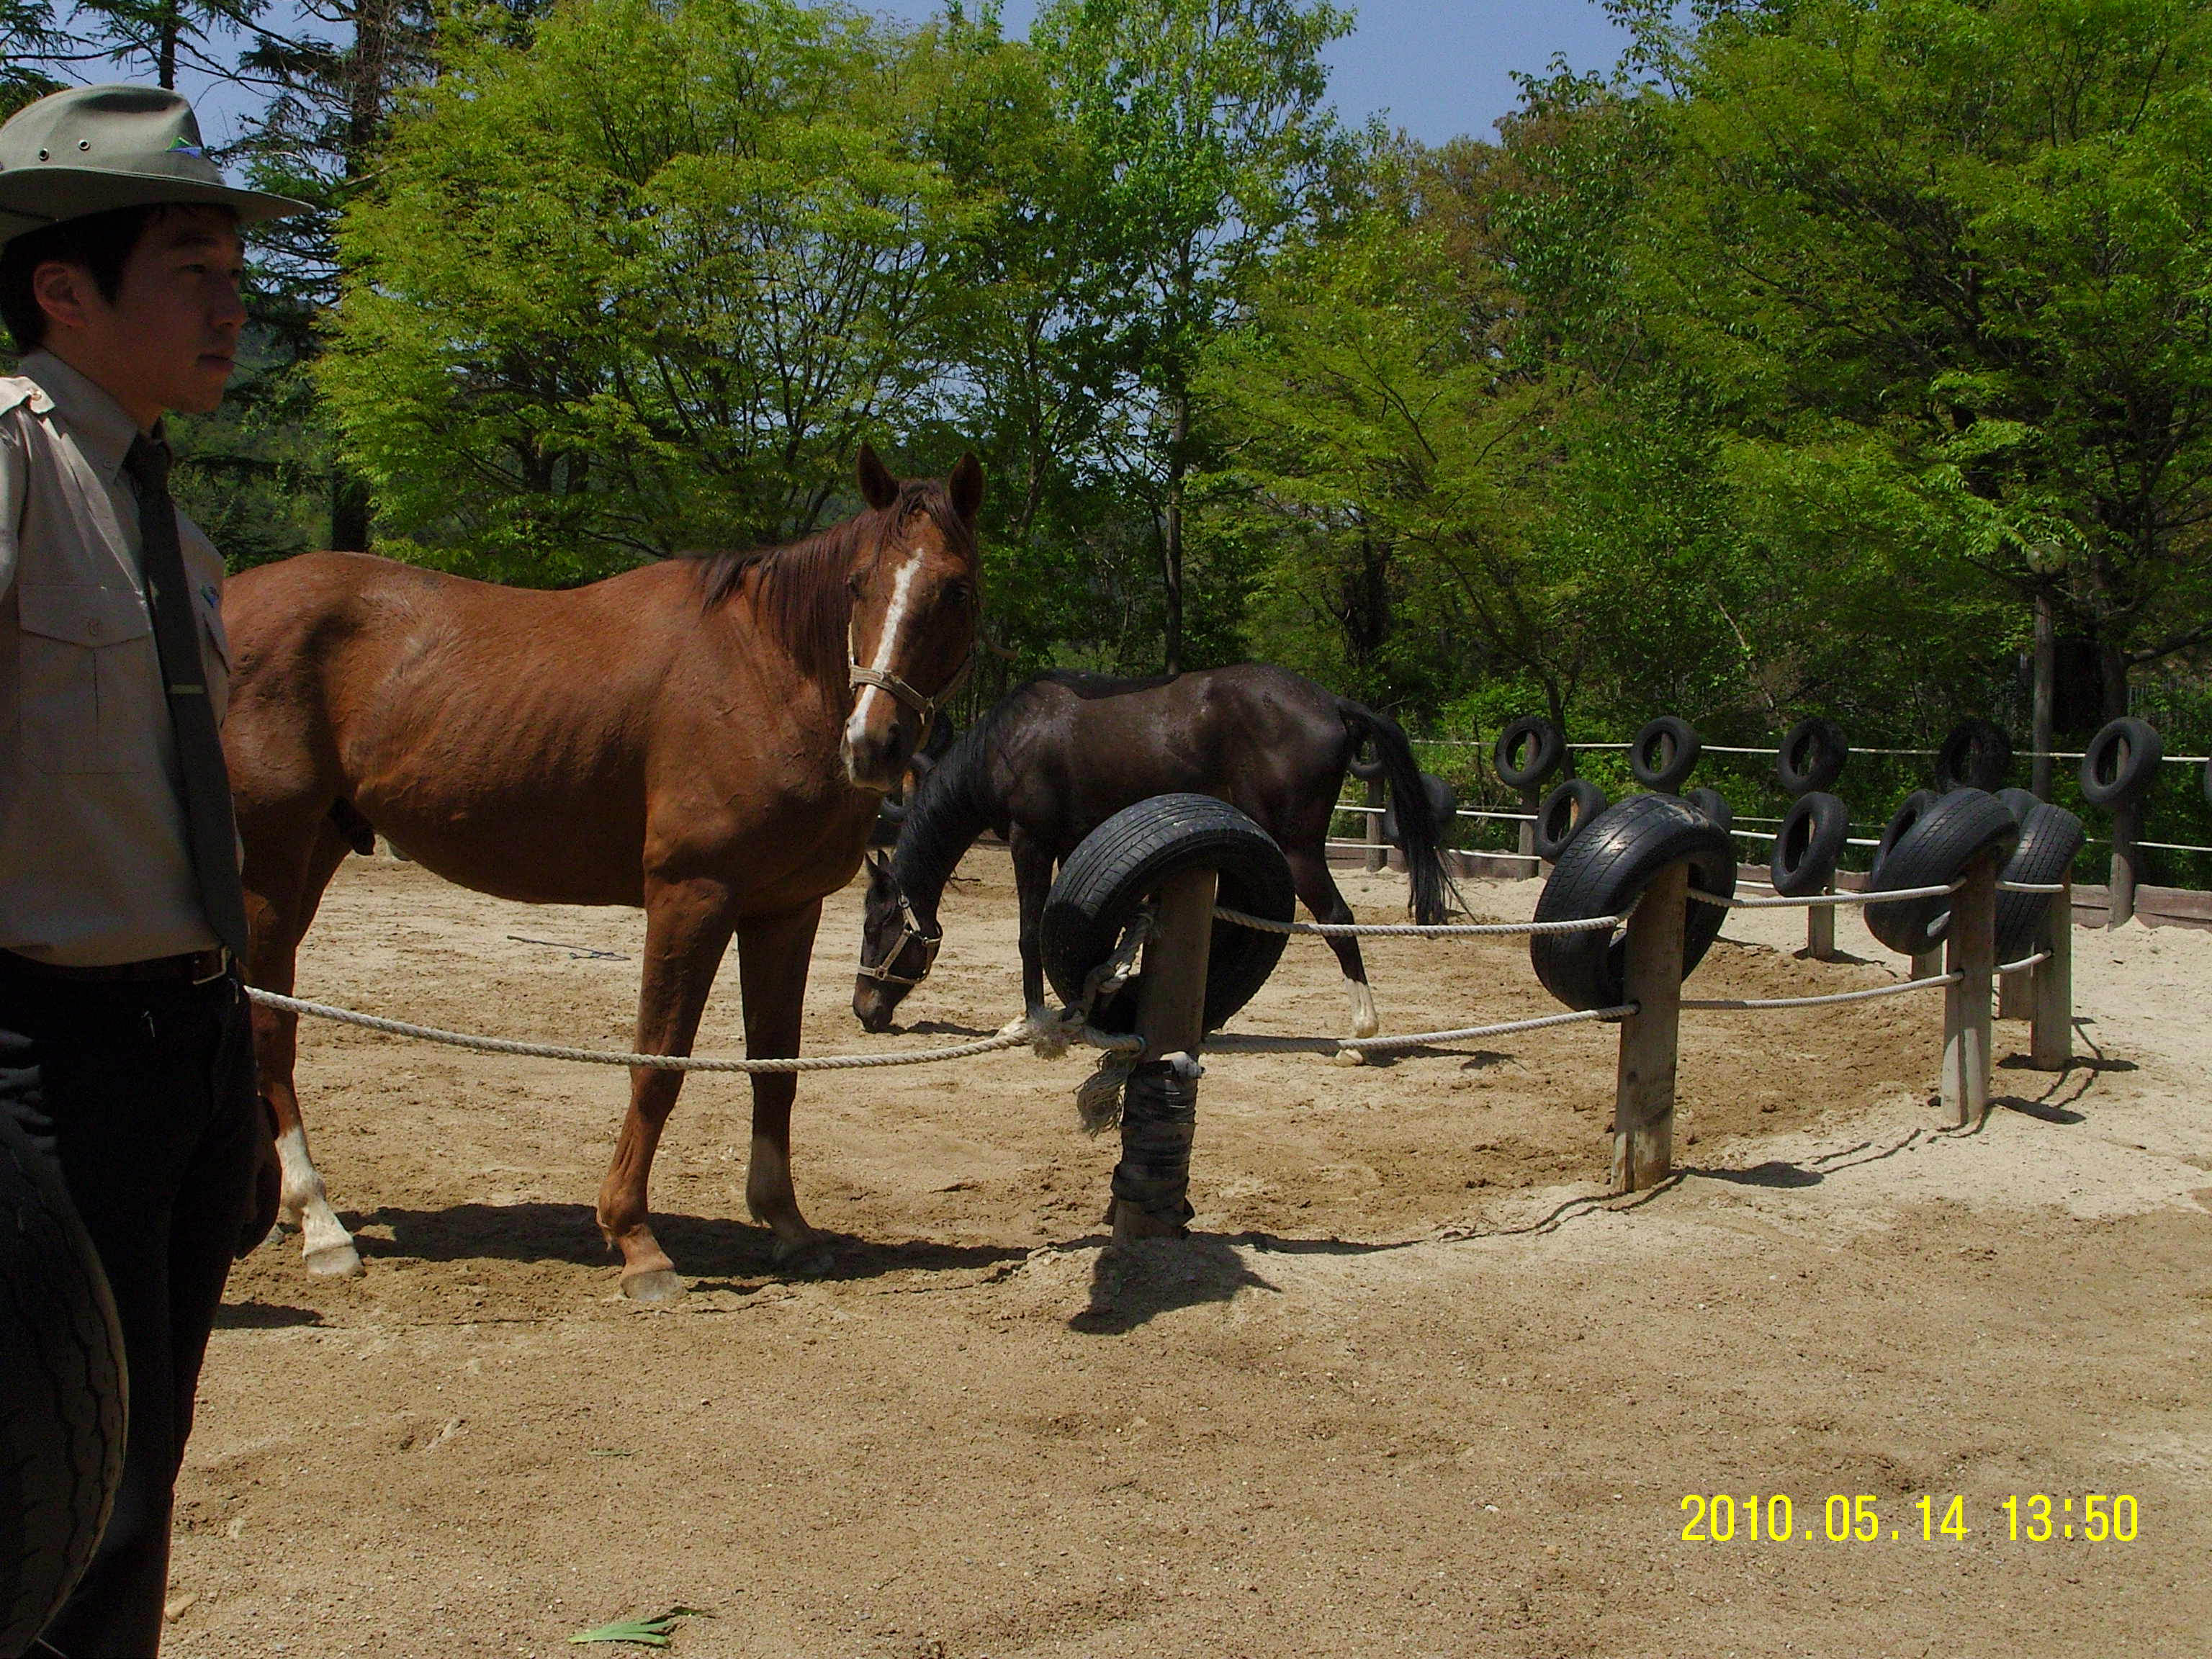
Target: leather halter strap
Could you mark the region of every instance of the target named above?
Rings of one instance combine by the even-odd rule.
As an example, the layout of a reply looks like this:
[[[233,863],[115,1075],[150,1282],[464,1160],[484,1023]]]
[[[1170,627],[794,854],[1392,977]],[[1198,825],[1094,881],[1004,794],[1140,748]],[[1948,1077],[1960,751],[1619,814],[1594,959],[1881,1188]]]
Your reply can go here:
[[[936,713],[957,693],[973,668],[975,653],[973,642],[951,678],[933,697],[926,696],[901,678],[860,663],[854,646],[854,625],[848,622],[848,689],[875,687],[916,712],[921,716],[921,728],[914,744],[917,750],[927,739]]]
[[[919,985],[932,969],[942,943],[942,927],[932,932],[923,929],[902,889],[899,892],[901,929],[877,965],[870,966],[864,958],[858,969],[860,975],[884,983],[912,987]],[[909,942],[918,942],[925,948],[921,971],[911,975],[897,973],[891,969]]]

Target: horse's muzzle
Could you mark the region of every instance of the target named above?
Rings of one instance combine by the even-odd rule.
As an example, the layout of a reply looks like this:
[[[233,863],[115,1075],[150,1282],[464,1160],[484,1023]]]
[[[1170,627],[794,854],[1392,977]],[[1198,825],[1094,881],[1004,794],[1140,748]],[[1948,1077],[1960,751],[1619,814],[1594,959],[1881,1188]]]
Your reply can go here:
[[[893,1024],[895,1010],[907,988],[886,983],[864,975],[858,975],[852,1006],[854,1013],[865,1030],[872,1033],[880,1033],[890,1030]]]
[[[888,794],[900,787],[912,748],[902,718],[884,722],[880,729],[871,730],[856,715],[846,724],[840,750],[848,779],[856,787],[879,794]]]

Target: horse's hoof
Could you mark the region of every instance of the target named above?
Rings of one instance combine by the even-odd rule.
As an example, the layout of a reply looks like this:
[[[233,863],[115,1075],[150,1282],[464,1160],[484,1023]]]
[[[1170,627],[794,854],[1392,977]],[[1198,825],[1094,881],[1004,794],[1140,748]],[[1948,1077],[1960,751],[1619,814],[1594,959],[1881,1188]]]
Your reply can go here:
[[[327,1246],[305,1253],[304,1259],[307,1268],[311,1274],[320,1277],[347,1278],[362,1276],[365,1270],[361,1257],[354,1246],[349,1243]]]
[[[1351,1048],[1340,1048],[1332,1057],[1334,1064],[1343,1066],[1358,1066],[1367,1064],[1367,1057],[1363,1050]]]
[[[624,1276],[620,1283],[623,1295],[632,1300],[649,1304],[667,1304],[680,1301],[687,1292],[684,1280],[672,1268],[659,1268]]]
[[[835,1265],[834,1253],[827,1243],[818,1239],[811,1239],[794,1243],[779,1242],[774,1255],[774,1261],[780,1272],[787,1279],[818,1279],[829,1276]]]

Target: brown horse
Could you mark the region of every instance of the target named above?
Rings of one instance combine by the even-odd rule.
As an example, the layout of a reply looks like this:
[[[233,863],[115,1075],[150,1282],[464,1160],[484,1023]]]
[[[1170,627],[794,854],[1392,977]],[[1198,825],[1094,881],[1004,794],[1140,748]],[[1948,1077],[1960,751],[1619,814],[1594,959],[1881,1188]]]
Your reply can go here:
[[[663,562],[568,592],[512,590],[357,554],[314,553],[246,573],[227,599],[234,683],[225,738],[246,854],[254,986],[289,993],[298,943],[347,849],[369,853],[379,830],[429,870],[471,889],[525,902],[643,906],[647,915],[636,1051],[686,1054],[728,941],[736,935],[747,1050],[754,1057],[794,1055],[820,901],[857,872],[882,793],[896,780],[970,658],[978,620],[980,466],[967,455],[945,481],[899,481],[864,447],[858,477],[867,511],[843,525],[783,548]],[[683,1286],[647,1223],[649,1167],[683,1074],[641,1068],[596,1211],[630,1297],[662,1300]],[[360,1261],[311,1161],[294,1085],[296,1018],[255,1009],[263,1088],[278,1117],[286,1206],[314,1272],[359,1273]],[[818,1272],[828,1260],[795,1201],[788,1158],[793,1076],[755,1075],[748,1206],[776,1233],[778,1261]]]

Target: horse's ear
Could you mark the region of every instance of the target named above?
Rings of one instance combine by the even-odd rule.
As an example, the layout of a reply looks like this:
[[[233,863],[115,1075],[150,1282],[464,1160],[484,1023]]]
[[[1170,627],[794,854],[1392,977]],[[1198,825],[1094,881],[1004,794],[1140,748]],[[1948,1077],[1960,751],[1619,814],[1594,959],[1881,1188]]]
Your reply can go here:
[[[951,474],[948,485],[951,501],[957,515],[964,523],[973,526],[975,522],[984,491],[984,477],[979,460],[972,452],[966,452]]]
[[[898,498],[899,483],[884,465],[869,443],[863,440],[859,453],[856,471],[861,494],[869,507],[879,510],[889,507]]]

